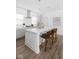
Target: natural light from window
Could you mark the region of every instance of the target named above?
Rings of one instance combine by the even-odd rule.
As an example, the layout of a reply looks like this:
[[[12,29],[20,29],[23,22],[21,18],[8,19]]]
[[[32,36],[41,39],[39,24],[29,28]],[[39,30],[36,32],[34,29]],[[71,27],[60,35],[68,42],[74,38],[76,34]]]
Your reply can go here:
[[[24,15],[18,14],[16,14],[16,25],[19,25],[23,23],[23,21]]]
[[[37,17],[33,16],[32,19],[32,23],[33,25],[37,25]]]

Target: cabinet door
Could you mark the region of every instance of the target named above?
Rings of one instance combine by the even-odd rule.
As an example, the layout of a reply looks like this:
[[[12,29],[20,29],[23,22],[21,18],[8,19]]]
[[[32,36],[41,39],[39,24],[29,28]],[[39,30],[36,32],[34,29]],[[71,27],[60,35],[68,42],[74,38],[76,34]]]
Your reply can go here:
[[[24,36],[25,34],[24,35],[24,30],[23,29],[20,29],[16,30],[16,39]]]
[[[26,31],[25,34],[25,45],[32,49],[34,52],[39,53],[39,35],[36,33],[30,31]]]

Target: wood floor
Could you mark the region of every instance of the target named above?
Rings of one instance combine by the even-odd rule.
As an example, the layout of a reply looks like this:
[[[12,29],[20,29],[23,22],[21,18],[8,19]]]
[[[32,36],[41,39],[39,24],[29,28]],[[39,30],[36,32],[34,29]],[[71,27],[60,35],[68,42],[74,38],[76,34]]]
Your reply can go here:
[[[31,50],[31,49],[26,46],[25,46],[24,42],[25,44],[24,39],[26,38],[17,39],[16,42],[16,59],[63,59],[63,36],[59,35],[58,34],[58,39],[56,43],[52,46],[52,49],[47,49],[47,51],[45,53],[44,50],[43,43],[41,47],[40,45],[41,52],[38,54],[37,54]]]

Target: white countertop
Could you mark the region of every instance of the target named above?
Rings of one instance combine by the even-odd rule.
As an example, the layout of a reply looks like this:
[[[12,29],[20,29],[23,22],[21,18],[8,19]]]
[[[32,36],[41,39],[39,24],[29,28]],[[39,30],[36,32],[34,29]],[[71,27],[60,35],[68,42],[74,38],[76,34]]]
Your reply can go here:
[[[41,29],[37,28],[27,29],[24,30],[29,31],[36,33],[44,33],[54,28],[52,27],[45,27],[43,28],[39,28]]]
[[[22,29],[24,27],[19,25],[17,27],[16,25],[16,30]]]

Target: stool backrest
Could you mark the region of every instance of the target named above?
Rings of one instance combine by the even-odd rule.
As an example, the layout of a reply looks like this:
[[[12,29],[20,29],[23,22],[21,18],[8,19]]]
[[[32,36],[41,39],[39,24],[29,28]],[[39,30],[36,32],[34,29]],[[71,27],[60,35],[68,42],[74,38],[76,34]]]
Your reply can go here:
[[[54,29],[53,29],[41,35],[41,37],[47,39],[51,37],[56,33],[57,33],[57,28],[56,28]]]
[[[41,37],[47,39],[49,38],[49,35],[47,31],[46,33],[42,34]]]

